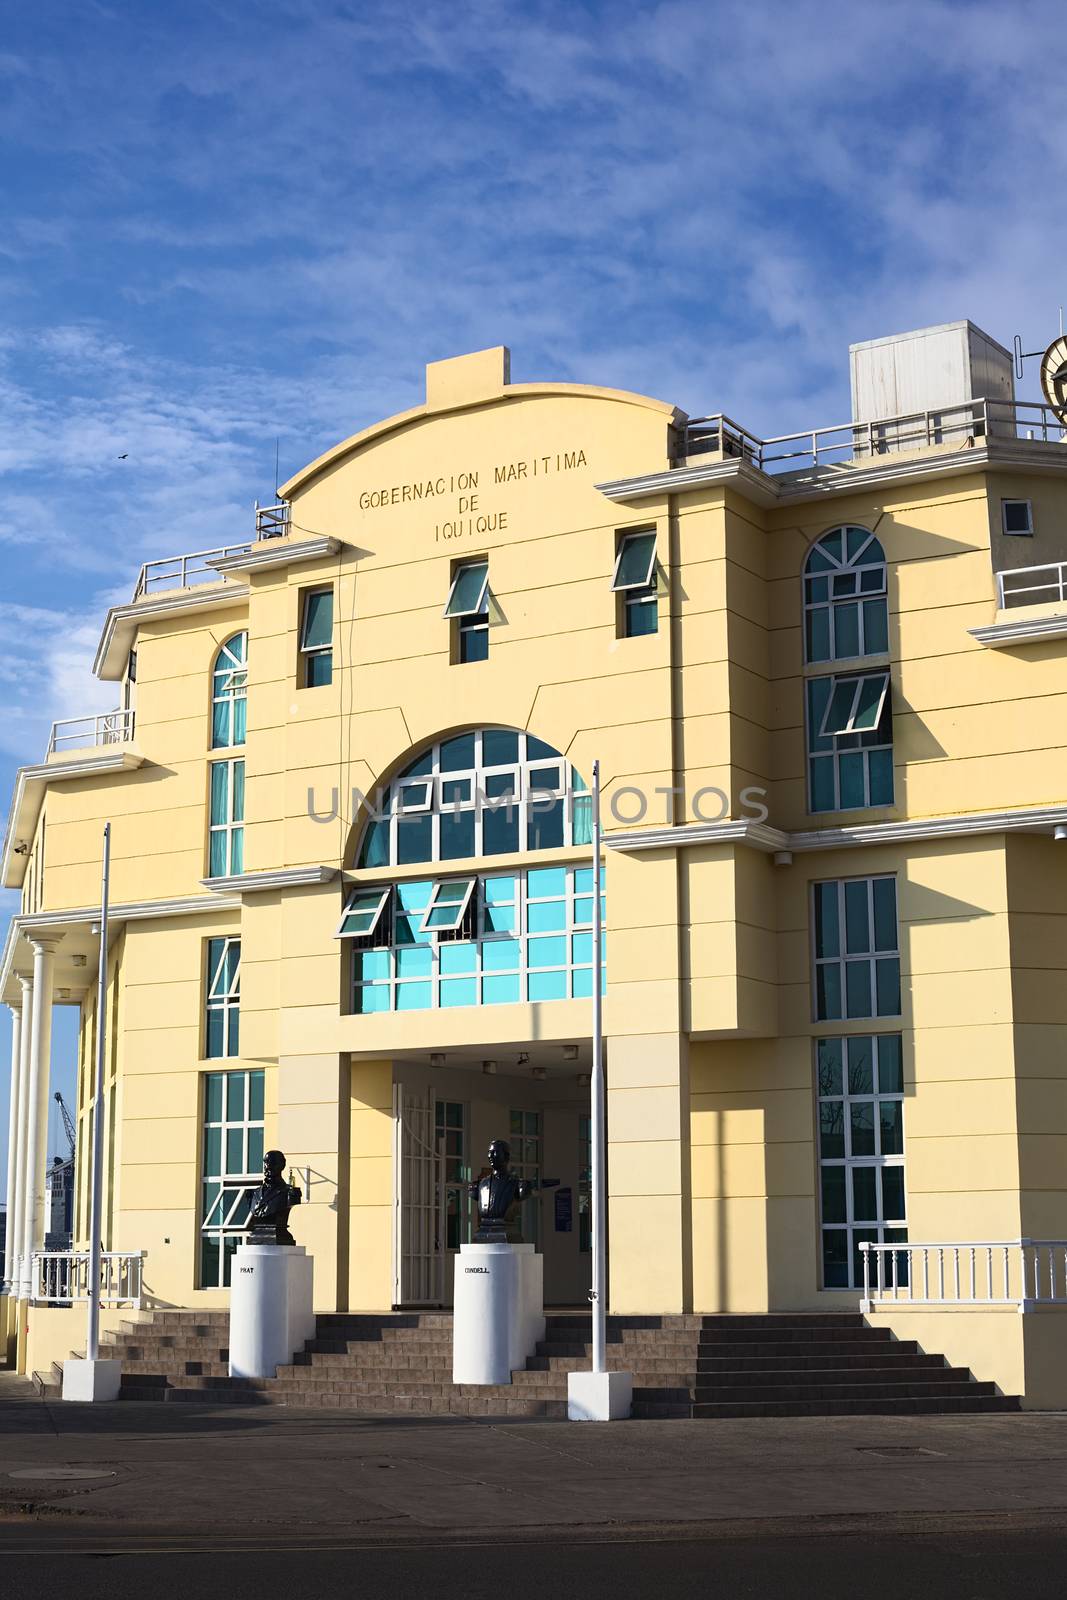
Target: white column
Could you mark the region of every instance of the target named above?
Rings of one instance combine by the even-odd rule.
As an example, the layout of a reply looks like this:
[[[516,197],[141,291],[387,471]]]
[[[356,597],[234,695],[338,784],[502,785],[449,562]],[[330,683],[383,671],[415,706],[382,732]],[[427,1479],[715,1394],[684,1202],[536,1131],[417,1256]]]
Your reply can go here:
[[[32,1254],[42,1247],[45,1230],[48,1104],[55,949],[63,936],[31,939],[34,956],[30,1062],[24,1195],[25,1211],[23,1226],[22,1298],[30,1298],[33,1292],[32,1273]]]
[[[16,1122],[14,1225],[9,1230],[13,1254],[11,1283],[13,1296],[21,1297],[22,1273],[21,1266],[23,1247],[26,1192],[26,1144],[33,984],[30,976],[17,974],[21,989],[20,1065]]]
[[[9,1116],[6,1191],[6,1207],[5,1268],[2,1289],[4,1294],[9,1294],[14,1270],[14,1241],[15,1193],[17,1160],[19,1079],[21,1068],[21,1025],[22,1017],[20,1004],[10,1006],[12,1026],[10,1064]]]

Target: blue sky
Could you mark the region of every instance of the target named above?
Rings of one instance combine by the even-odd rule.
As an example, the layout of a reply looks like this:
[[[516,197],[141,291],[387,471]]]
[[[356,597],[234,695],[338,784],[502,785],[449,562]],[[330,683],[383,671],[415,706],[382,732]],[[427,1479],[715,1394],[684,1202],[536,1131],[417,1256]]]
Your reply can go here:
[[[722,409],[764,435],[848,418],[847,343],[968,315],[1007,345],[1018,331],[1029,350],[1050,340],[1067,287],[1063,271],[1065,168],[1061,5],[892,0],[883,5],[675,0],[662,4],[348,3],[228,0],[150,6],[57,1],[9,11],[0,48],[3,227],[0,237],[0,657],[0,791],[6,798],[18,763],[42,758],[50,720],[109,707],[115,694],[87,671],[105,604],[128,596],[142,560],[248,537],[252,499],[271,496],[277,435],[283,477],[341,436],[420,399],[426,360],[507,342],[516,380],[551,378],[637,388],[701,415]],[[57,1083],[69,1085],[70,1018],[57,1026]],[[0,1129],[6,1119],[7,1025],[0,1026]],[[0,893],[0,923],[14,901]]]

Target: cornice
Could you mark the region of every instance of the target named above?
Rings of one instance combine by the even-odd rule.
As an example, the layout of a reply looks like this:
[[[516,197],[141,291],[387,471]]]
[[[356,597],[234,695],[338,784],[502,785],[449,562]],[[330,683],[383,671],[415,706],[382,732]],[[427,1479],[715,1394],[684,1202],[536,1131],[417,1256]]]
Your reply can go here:
[[[127,748],[115,753],[77,756],[60,761],[30,765],[18,769],[0,861],[0,887],[21,888],[29,855],[15,855],[14,846],[20,842],[31,843],[36,827],[44,792],[51,785],[80,778],[137,769],[144,764],[144,757],[134,750]]]
[[[120,680],[125,668],[126,660],[138,627],[143,621],[185,615],[246,601],[249,591],[248,584],[220,580],[218,585],[212,584],[176,592],[170,591],[153,598],[145,598],[109,609],[93,666],[94,675],[105,680]]]
[[[1030,808],[1017,808],[791,832],[785,832],[765,823],[741,820],[648,829],[633,829],[604,837],[607,849],[624,852],[661,849],[679,849],[714,843],[731,843],[771,854],[804,853],[1000,833],[1054,832],[1057,827],[1067,827],[1067,803]]]
[[[1002,648],[1013,645],[1038,643],[1067,637],[1067,613],[1040,617],[1028,617],[1024,619],[1000,622],[967,630],[983,646],[993,648]]]
[[[331,866],[316,865],[303,867],[259,871],[223,877],[203,879],[201,883],[213,899],[221,895],[245,895],[250,893],[274,891],[314,886],[326,883],[337,877],[339,869]]]
[[[207,561],[207,565],[225,576],[234,573],[250,573],[293,565],[335,555],[341,546],[337,539],[323,535],[295,542],[287,542],[283,540],[262,540],[247,553]]]

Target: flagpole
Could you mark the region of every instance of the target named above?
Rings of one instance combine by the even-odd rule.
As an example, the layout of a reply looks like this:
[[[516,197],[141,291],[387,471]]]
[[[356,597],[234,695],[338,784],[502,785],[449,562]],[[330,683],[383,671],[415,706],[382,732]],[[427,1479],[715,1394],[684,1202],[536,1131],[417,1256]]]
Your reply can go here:
[[[97,1001],[94,1101],[90,1180],[91,1192],[89,1228],[88,1313],[86,1359],[93,1362],[99,1360],[99,1334],[101,1255],[101,1222],[102,1206],[104,1106],[103,1098],[106,1031],[110,849],[111,823],[105,825],[103,840],[102,883]]]
[[[593,917],[592,1032],[590,1183],[592,1266],[592,1372],[606,1372],[606,1315],[607,1293],[606,1255],[605,1095],[602,1004],[603,945],[601,867],[600,764],[596,759],[592,768]]]

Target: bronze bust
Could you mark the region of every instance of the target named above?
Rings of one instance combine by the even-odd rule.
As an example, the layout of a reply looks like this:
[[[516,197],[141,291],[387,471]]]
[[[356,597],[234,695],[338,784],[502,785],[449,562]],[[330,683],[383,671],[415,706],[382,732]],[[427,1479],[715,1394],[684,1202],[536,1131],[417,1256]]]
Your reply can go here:
[[[282,1176],[286,1162],[284,1154],[276,1149],[265,1153],[263,1183],[252,1192],[247,1243],[252,1244],[294,1245],[295,1241],[288,1229],[288,1221],[291,1208],[302,1201],[300,1188],[285,1182]]]
[[[535,1182],[517,1177],[509,1171],[510,1149],[505,1141],[496,1138],[489,1146],[488,1156],[491,1172],[470,1184],[470,1194],[477,1204],[479,1225],[474,1237],[476,1243],[521,1243],[521,1233],[513,1216],[517,1206],[534,1193],[537,1186]]]

